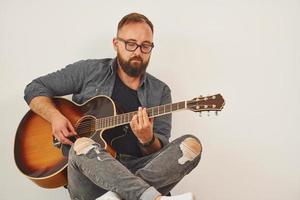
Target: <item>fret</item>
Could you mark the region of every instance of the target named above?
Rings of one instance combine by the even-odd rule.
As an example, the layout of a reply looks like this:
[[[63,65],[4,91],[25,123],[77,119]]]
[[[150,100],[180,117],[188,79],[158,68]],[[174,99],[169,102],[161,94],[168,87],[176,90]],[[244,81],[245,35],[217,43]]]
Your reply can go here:
[[[131,117],[130,118],[130,113],[127,113],[127,117],[126,122],[127,124],[129,122]]]
[[[186,108],[185,107],[185,102],[179,102],[179,105],[180,109]]]
[[[121,119],[122,118],[121,122],[123,123],[121,124],[126,123],[126,115],[128,114],[122,114],[121,117],[122,115]]]
[[[128,122],[128,118],[129,118],[128,114],[124,114],[123,117],[123,123],[127,123]]]
[[[171,110],[174,111],[176,110],[176,104],[171,104]]]
[[[154,107],[153,110],[153,115],[158,115],[158,107]]]
[[[131,112],[130,115],[128,122],[130,122],[132,119],[135,113],[133,112]]]
[[[131,112],[129,115],[128,123],[129,122],[132,120],[134,113]]]
[[[162,112],[162,107],[160,105],[158,109],[158,114],[161,114]]]
[[[169,104],[165,105],[166,109],[165,108],[166,112],[171,112],[171,106],[172,105]]]
[[[153,115],[153,109],[151,108],[149,109],[147,109],[148,117],[152,117]]]
[[[131,117],[130,118],[130,113],[127,114],[127,118],[126,122],[129,122]]]

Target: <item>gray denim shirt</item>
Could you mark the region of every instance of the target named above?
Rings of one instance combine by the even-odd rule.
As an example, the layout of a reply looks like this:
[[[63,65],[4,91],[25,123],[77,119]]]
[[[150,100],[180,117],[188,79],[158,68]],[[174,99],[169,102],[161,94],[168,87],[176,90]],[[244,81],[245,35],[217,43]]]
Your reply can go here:
[[[97,59],[83,60],[69,65],[62,69],[38,78],[34,80],[26,86],[24,99],[29,104],[32,99],[37,96],[45,96],[50,97],[59,96],[63,96],[72,94],[72,100],[77,103],[81,104],[93,97],[97,95],[105,95],[111,97],[114,86],[116,74],[116,59],[106,58],[108,59]],[[138,97],[140,102],[143,107],[151,107],[171,103],[171,92],[169,87],[163,82],[146,72],[142,79],[140,86],[137,91]],[[171,114],[156,117],[154,121],[154,133],[159,138],[163,145],[167,144],[169,142],[171,127]]]

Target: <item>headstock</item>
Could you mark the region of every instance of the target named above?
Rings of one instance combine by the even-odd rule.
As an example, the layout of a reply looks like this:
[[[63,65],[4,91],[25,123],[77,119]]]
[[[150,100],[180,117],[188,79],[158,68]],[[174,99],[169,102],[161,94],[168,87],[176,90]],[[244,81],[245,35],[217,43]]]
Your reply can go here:
[[[217,114],[217,112],[222,110],[225,104],[225,102],[221,94],[218,94],[210,96],[202,97],[203,96],[197,97],[189,101],[187,101],[187,109],[188,109],[195,112],[210,111],[216,111]]]

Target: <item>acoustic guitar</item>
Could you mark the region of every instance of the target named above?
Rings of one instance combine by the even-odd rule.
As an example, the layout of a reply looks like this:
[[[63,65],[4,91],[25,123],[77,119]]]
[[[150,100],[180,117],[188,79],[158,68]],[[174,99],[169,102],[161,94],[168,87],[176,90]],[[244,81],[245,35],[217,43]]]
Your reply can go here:
[[[14,156],[17,167],[23,174],[38,185],[45,188],[54,188],[67,185],[67,157],[63,156],[60,143],[53,137],[50,123],[32,111],[30,109],[23,118],[20,123],[17,130],[14,143]],[[89,137],[97,142],[108,151],[111,155],[115,157],[117,153],[109,144],[106,139],[109,138],[109,129],[130,123],[131,119],[138,111],[120,114],[116,114],[116,108],[113,100],[106,96],[97,96],[80,105],[64,98],[53,98],[53,101],[60,112],[70,120],[78,135],[77,137]],[[190,110],[195,112],[210,111],[221,111],[225,103],[223,97],[219,94],[205,97],[198,97],[191,100],[174,103],[147,108],[148,117],[152,118],[172,113],[172,112],[182,110]]]

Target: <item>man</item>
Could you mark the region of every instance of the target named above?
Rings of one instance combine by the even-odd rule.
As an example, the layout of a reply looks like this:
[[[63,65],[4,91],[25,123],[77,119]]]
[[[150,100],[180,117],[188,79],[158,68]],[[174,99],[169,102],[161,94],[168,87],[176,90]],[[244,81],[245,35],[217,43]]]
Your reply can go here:
[[[116,59],[84,60],[70,65],[61,70],[33,80],[25,89],[25,99],[32,110],[40,115],[51,123],[54,137],[66,146],[71,146],[68,154],[69,158],[68,169],[68,190],[72,199],[107,199],[116,200],[120,199],[133,200],[137,199],[146,200],[182,199],[186,200],[193,199],[192,193],[169,197],[164,196],[187,174],[199,163],[201,152],[201,145],[198,139],[191,135],[185,135],[169,143],[171,127],[171,115],[160,116],[154,119],[149,119],[145,108],[171,103],[171,93],[169,88],[166,84],[147,73],[146,69],[154,46],[153,41],[153,25],[145,16],[137,13],[131,13],[122,18],[118,25],[117,36],[113,40],[113,46],[117,54]],[[124,112],[130,112],[138,110],[137,114],[132,119],[129,126],[124,126],[114,132],[126,132],[120,137],[116,137],[112,145],[118,151],[118,155],[115,159],[102,147],[90,138],[82,137],[75,141],[71,138],[77,134],[70,121],[58,111],[50,98],[63,95],[73,94],[72,99],[78,103],[82,103],[97,95],[107,95],[114,101],[118,108]]]

